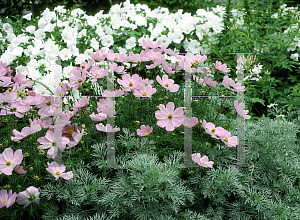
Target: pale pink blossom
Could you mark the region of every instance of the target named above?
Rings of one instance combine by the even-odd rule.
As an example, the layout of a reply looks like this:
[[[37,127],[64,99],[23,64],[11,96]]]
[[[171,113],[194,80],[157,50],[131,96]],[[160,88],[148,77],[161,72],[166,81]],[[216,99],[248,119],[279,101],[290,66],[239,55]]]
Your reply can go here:
[[[6,175],[12,175],[12,172],[14,168],[18,165],[20,165],[23,159],[23,157],[22,150],[20,149],[16,150],[14,154],[13,150],[10,148],[6,148],[0,156],[0,176],[3,172]]]
[[[153,128],[148,125],[147,126],[143,125],[142,124],[140,128],[142,129],[137,129],[137,133],[140,137],[147,136],[153,131]]]
[[[185,116],[183,125],[187,127],[191,127],[190,128],[194,126],[198,123],[198,118],[195,117],[189,118]]]
[[[196,153],[192,154],[192,160],[198,164],[199,165],[203,167],[212,168],[212,167],[214,163],[213,161],[209,161],[207,156],[205,154],[201,159],[201,157],[200,153]]]
[[[37,188],[33,186],[31,186],[26,189],[26,190],[19,193],[17,197],[17,203],[20,205],[26,205],[22,208],[26,208],[29,205],[34,201],[37,205],[38,203],[39,205],[40,199],[39,195],[41,190],[40,187]]]
[[[156,78],[157,82],[163,87],[168,90],[172,92],[176,92],[179,90],[179,86],[180,85],[174,84],[174,80],[170,79],[168,79],[168,75],[164,74],[162,77],[162,80],[158,75]]]
[[[7,193],[7,190],[3,189],[4,190],[0,190],[0,208],[7,207],[5,208],[9,208],[13,203],[14,205],[17,195],[17,194],[15,191],[12,195],[12,189],[9,190],[9,193]]]
[[[109,124],[108,124],[105,126],[101,123],[96,125],[96,129],[99,131],[108,132],[115,132],[120,131],[120,128],[117,128],[117,127],[113,129],[112,130],[112,126]]]
[[[245,106],[245,105],[244,103],[240,103],[238,106],[238,100],[235,100],[234,103],[235,108],[238,114],[243,117],[247,119],[249,119],[252,117],[248,115],[247,115],[249,111],[250,110],[243,110]]]
[[[169,131],[173,131],[175,127],[177,127],[181,126],[184,122],[184,114],[182,108],[178,107],[174,112],[174,104],[173,102],[169,102],[166,106],[166,107],[162,104],[159,105],[159,110],[155,112],[155,116],[158,120],[157,125],[161,127],[166,127],[166,130]]]
[[[60,150],[63,152],[66,146],[70,141],[68,138],[64,137],[62,137],[62,142],[61,146],[57,146],[58,144],[55,139],[54,134],[55,133],[49,130],[48,130],[45,136],[46,137],[41,137],[37,139],[37,143],[38,142],[43,145],[40,145],[36,148],[41,149],[46,149],[50,148],[47,153],[47,157],[50,159],[51,158],[55,158],[56,154],[57,156],[58,147],[60,147]]]
[[[71,180],[69,179],[73,178],[73,174],[72,171],[71,171],[64,173],[65,172],[66,166],[62,164],[63,165],[60,165],[56,162],[50,162],[52,163],[47,162],[48,166],[49,167],[45,169],[52,174],[55,178],[56,181],[59,177],[65,178],[63,179],[67,180]]]

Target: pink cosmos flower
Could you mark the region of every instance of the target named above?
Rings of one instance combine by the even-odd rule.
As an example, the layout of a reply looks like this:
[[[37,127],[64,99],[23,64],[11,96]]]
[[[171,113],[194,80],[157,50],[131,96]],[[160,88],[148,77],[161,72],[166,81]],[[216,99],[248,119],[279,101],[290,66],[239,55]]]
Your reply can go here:
[[[153,89],[151,85],[145,86],[144,84],[142,87],[137,90],[134,90],[134,96],[137,97],[147,97],[151,98],[154,93],[156,93],[156,89],[154,87]]]
[[[0,76],[0,87],[9,87],[13,86],[13,82],[11,82],[11,78],[9,77]],[[6,72],[5,69],[1,69],[0,72],[1,72],[1,70],[5,72]],[[1,73],[0,74],[1,76]]]
[[[207,57],[206,55],[201,56],[200,54],[195,55],[191,54],[189,54],[188,57],[190,57],[192,59],[192,63],[197,64],[202,63],[206,61]]]
[[[214,65],[215,65],[215,73],[217,73],[219,71],[226,72],[230,72],[229,67],[228,69],[226,64],[223,64],[222,66],[221,62],[217,61],[216,62]]]
[[[162,51],[163,51],[171,56],[174,56],[179,54],[179,52],[176,52],[176,53],[171,49],[166,49],[166,47],[162,45],[161,46]]]
[[[204,155],[201,159],[201,157],[200,153],[195,153],[193,154],[192,155],[192,160],[198,164],[203,167],[212,168],[212,167],[214,163],[213,161],[209,161],[207,156]]]
[[[198,118],[195,117],[189,118],[185,116],[184,115],[185,119],[184,117],[184,121],[183,125],[191,128],[191,127],[195,126],[198,122]]]
[[[148,65],[146,65],[147,70],[148,69],[152,69],[156,67],[162,63],[165,59],[165,56],[159,52],[155,52],[153,50],[149,51],[148,51],[143,55],[149,58],[149,60],[154,62],[154,64]]]
[[[15,191],[13,195],[12,193],[12,189],[11,188],[8,194],[7,191],[8,190],[2,189],[4,190],[0,190],[0,208],[7,207],[5,208],[9,208],[13,203],[14,205],[17,195],[17,194]]]
[[[52,115],[51,112],[51,111],[54,112],[54,107],[58,108],[61,107],[61,101],[57,98],[54,99],[54,97],[50,95],[42,95],[44,96],[44,100],[41,104],[37,104],[36,107],[39,108],[38,114],[43,117],[47,117]]]
[[[23,157],[22,150],[20,149],[16,150],[14,154],[13,150],[10,148],[6,148],[0,156],[0,176],[3,172],[6,175],[12,175],[12,170],[18,165],[22,163]]]
[[[50,148],[47,153],[47,157],[50,159],[51,158],[55,158],[55,157],[57,154],[58,148],[56,140],[55,142],[54,132],[48,130],[45,136],[46,137],[41,137],[37,139],[37,143],[38,142],[43,145],[40,145],[36,148],[41,149],[46,149]],[[62,137],[62,144],[60,148],[61,151],[65,151],[64,150],[66,146],[70,141],[68,138],[64,137]]]
[[[158,75],[156,78],[157,82],[163,87],[168,90],[172,92],[176,92],[179,90],[179,86],[180,85],[174,84],[174,80],[170,79],[168,79],[168,75],[164,74],[162,77],[162,80]]]
[[[74,69],[70,72],[72,73],[75,74],[69,77],[70,82],[73,82],[73,84],[71,84],[71,87],[73,87],[73,90],[72,91],[74,92],[79,88],[81,87],[83,82],[85,82],[86,78],[86,72],[87,72],[84,68],[82,71],[79,70]],[[81,72],[82,72],[82,76],[81,73]]]
[[[104,113],[111,117],[116,114],[116,110],[115,112],[114,107],[116,105],[116,101],[112,101],[112,99],[110,98],[104,98],[106,99],[102,99],[98,102],[97,103],[97,107],[98,105],[97,109],[98,113]],[[111,110],[113,110],[112,113],[112,115],[109,115]]]
[[[116,97],[119,97],[124,95],[124,90],[120,90],[112,92],[111,92],[107,90],[104,91],[100,93],[103,95],[101,96],[106,97],[114,97],[112,96]],[[115,88],[114,89],[115,91]]]
[[[134,62],[134,64],[132,64],[132,67],[134,67],[141,63],[143,61],[149,61],[149,58],[141,56],[140,54],[133,54],[133,52],[129,52],[129,56],[127,58],[127,62]]]
[[[19,103],[22,105],[28,106],[31,105],[29,106],[37,105],[35,106],[39,105],[40,106],[45,101],[45,97],[43,95],[37,94],[34,96],[29,96],[25,97],[25,99],[20,101]]]
[[[115,63],[109,63],[109,65],[110,69],[116,73],[121,74],[125,74],[126,72],[127,71],[123,69],[126,67],[122,66],[119,66]]]
[[[146,85],[144,86],[149,85],[151,85],[155,82],[153,80],[145,79],[143,81],[143,85]]]
[[[32,126],[38,124],[39,124],[41,128],[45,128],[45,125],[46,123],[40,119],[38,121],[35,117],[33,121],[30,119],[29,120],[29,121],[31,125],[29,126]]]
[[[91,56],[95,61],[100,62],[105,60],[106,56],[106,51],[104,48],[100,50],[98,49],[96,49],[96,53],[91,54]]]
[[[71,141],[66,145],[68,145],[67,149],[68,149],[77,145],[81,139],[83,135],[84,130],[83,128],[81,134],[78,129],[77,131],[72,133],[72,135],[73,141]]]
[[[11,140],[16,142],[30,135],[31,134],[35,133],[41,130],[41,128],[40,124],[31,124],[30,127],[26,127],[22,128],[22,129],[21,133],[15,129],[13,131],[14,136],[11,137]]]
[[[206,84],[212,87],[216,87],[217,82],[215,80],[214,82],[212,78],[207,79],[209,78],[206,76],[204,76],[204,80]]]
[[[19,193],[17,199],[17,203],[20,205],[26,205],[22,208],[26,208],[29,205],[34,201],[37,204],[39,204],[40,200],[39,195],[41,190],[40,187],[37,188],[33,186],[29,186],[25,191]]]
[[[94,59],[90,59],[89,62],[90,63],[84,62],[83,61],[80,65],[80,67],[84,70],[90,70],[93,65],[95,62],[95,60]]]
[[[86,74],[90,76],[90,81],[95,82],[98,80],[96,79],[103,78],[105,77],[103,76],[108,76],[108,70],[103,68],[92,66],[94,67],[92,67],[90,72],[86,72],[88,73]]]
[[[137,133],[140,137],[147,136],[153,131],[153,128],[148,125],[147,126],[143,125],[141,125],[141,129],[137,129]]]
[[[175,71],[172,71],[172,66],[171,68],[168,62],[165,62],[162,64],[163,68],[163,69],[166,73],[171,74],[175,74]]]
[[[19,118],[23,118],[24,116],[24,115],[20,113],[25,113],[29,111],[30,110],[30,106],[27,106],[21,105],[17,103],[12,103],[7,106],[9,107],[7,112],[7,114],[5,109],[3,109],[1,110],[0,115],[6,115],[6,114],[8,115],[15,114],[15,116]]]
[[[73,175],[72,171],[66,172],[68,173],[62,173],[65,172],[66,167],[65,165],[61,165],[61,166],[56,162],[50,162],[52,163],[47,162],[48,166],[49,167],[45,169],[52,174],[55,178],[56,181],[59,177],[65,178],[63,179],[68,180],[70,180],[73,176]]]
[[[246,91],[244,90],[245,86],[241,86],[241,83],[237,83],[235,84],[234,80],[233,80],[226,75],[223,80],[222,83],[224,86],[225,87],[233,91],[240,92]],[[228,87],[231,86],[232,88]],[[233,87],[235,89],[232,89]]]
[[[107,55],[107,59],[111,61],[117,62],[121,62],[125,61],[126,58],[124,54],[112,53],[108,53]]]
[[[211,122],[207,123],[206,120],[203,120],[202,126],[205,130],[206,133],[210,134],[213,138],[218,139],[220,139],[220,135],[226,134],[227,131],[224,128],[220,127],[215,128],[215,125],[212,123]],[[218,135],[219,137],[217,137]]]
[[[17,92],[13,92],[9,93],[5,93],[7,94],[2,93],[2,95],[0,92],[0,108],[4,108],[11,103],[15,102],[18,97],[16,96],[18,95]]]
[[[138,89],[142,86],[142,78],[137,74],[133,74],[132,78],[129,74],[126,74],[122,76],[122,80],[118,79],[117,78],[117,82],[125,88],[124,91],[129,91],[133,90]]]
[[[243,110],[245,106],[245,105],[244,103],[240,103],[238,106],[238,100],[235,100],[234,103],[234,105],[238,114],[243,117],[247,119],[249,119],[252,117],[248,115],[247,115],[249,111],[250,110]]]
[[[174,104],[173,102],[169,102],[166,106],[166,107],[162,104],[159,105],[160,110],[156,111],[155,113],[155,117],[160,120],[157,123],[158,126],[162,127],[166,127],[166,130],[169,131],[173,131],[174,129],[174,127],[178,127],[182,125],[184,122],[184,113],[182,109],[183,108],[178,107],[174,112]]]
[[[112,126],[109,124],[108,124],[105,126],[101,123],[96,125],[96,129],[99,131],[108,132],[115,132],[120,131],[120,128],[117,128],[117,127],[113,129],[112,130]]]
[[[24,89],[26,87],[30,87],[30,88],[32,87],[34,83],[33,81],[28,81],[31,80],[27,78],[24,74],[21,73],[17,73],[15,77],[12,77],[12,78],[14,82],[19,84],[20,86],[23,85],[24,85]]]
[[[103,121],[107,118],[107,114],[103,113],[101,113],[95,114],[94,112],[90,115],[88,116],[92,119],[90,120],[96,121],[100,121],[98,122]]]
[[[78,127],[77,123],[73,124],[69,124],[65,126],[62,130],[62,136],[68,138],[68,139],[72,139],[72,136],[73,132],[77,132],[78,131]]]
[[[78,101],[75,102],[75,107],[80,108],[84,107],[85,106],[89,103],[89,99],[91,98],[88,97],[82,97],[84,98],[79,98]]]
[[[144,48],[148,48],[146,47],[152,48],[156,48],[160,46],[160,41],[158,41],[154,46],[152,40],[147,41],[146,39],[143,39],[142,42],[139,43],[141,47],[142,46]]]
[[[199,78],[195,75],[193,75],[193,80],[194,80],[199,84],[205,86],[207,86],[202,78]]]
[[[222,134],[220,135],[219,136],[222,142],[226,144],[227,146],[232,147],[236,147],[238,144],[239,140],[237,136],[235,136],[231,137],[231,133],[227,131]]]

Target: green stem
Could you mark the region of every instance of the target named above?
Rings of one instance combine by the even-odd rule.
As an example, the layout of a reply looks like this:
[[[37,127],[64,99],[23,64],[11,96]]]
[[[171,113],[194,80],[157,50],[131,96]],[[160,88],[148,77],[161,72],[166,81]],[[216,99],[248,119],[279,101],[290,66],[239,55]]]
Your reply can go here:
[[[218,113],[216,117],[211,123],[214,123],[216,119],[217,119],[220,114],[220,111],[218,111]],[[224,101],[225,98],[222,98],[222,100],[220,110],[222,108]]]
[[[42,85],[53,95],[54,95],[53,92],[48,88],[50,87],[48,87],[42,83],[35,80],[29,80],[27,81],[32,81],[38,83]]]

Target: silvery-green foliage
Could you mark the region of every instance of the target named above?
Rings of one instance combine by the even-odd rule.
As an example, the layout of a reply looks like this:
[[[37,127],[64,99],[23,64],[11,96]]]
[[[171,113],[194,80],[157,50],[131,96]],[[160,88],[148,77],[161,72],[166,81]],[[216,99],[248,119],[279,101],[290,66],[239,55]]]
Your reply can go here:
[[[178,176],[179,172],[174,166],[169,166],[166,164],[159,163],[157,155],[141,154],[137,154],[136,157],[130,160],[125,163],[128,172],[124,172],[123,170],[118,171],[117,177],[109,190],[101,198],[98,202],[100,204],[104,204],[109,206],[108,212],[115,218],[120,218],[121,214],[127,213],[134,217],[131,219],[166,219],[166,217],[162,218],[162,216],[175,215],[179,212],[180,205],[185,205],[186,200],[192,201],[194,200],[194,196],[193,192],[186,188]]]
[[[205,216],[198,213],[194,212],[189,209],[186,209],[184,213],[181,213],[182,216],[181,219],[188,220],[209,220],[209,218],[205,217]]]
[[[90,164],[93,166],[101,166],[106,164],[106,152],[107,146],[106,141],[105,141],[101,143],[97,143],[93,145],[90,146],[94,149],[94,153],[90,155],[93,156],[98,159],[93,160]]]
[[[299,144],[295,143],[297,138],[295,133],[299,132],[299,125],[287,121],[279,120],[273,120],[269,118],[261,118],[255,123],[246,120],[245,135],[245,154],[246,164],[251,166],[247,168],[241,168],[225,166],[219,166],[216,168],[207,170],[204,176],[199,175],[199,172],[189,181],[197,194],[202,195],[210,201],[208,207],[203,205],[200,199],[198,202],[198,207],[205,207],[198,213],[204,213],[208,217],[212,217],[215,219],[300,219],[300,199],[299,180]]]
[[[103,192],[107,190],[107,184],[111,181],[104,178],[98,178],[87,171],[88,170],[84,167],[84,163],[81,161],[78,168],[73,170],[73,178],[66,181],[62,179],[55,181],[55,183],[51,182],[41,188],[40,197],[44,197],[52,203],[50,208],[45,211],[42,217],[44,219],[53,219],[53,217],[58,217],[58,208],[60,211],[63,215],[80,215],[81,219],[97,212],[103,209],[103,206],[99,207],[95,206],[96,202],[100,199]],[[61,184],[61,180],[64,182]]]

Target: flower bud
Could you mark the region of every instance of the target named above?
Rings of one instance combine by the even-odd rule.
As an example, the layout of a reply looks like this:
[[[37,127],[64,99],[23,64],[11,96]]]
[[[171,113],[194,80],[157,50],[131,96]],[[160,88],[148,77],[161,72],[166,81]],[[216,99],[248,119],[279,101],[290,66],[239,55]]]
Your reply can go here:
[[[85,89],[86,92],[89,92],[89,89]]]
[[[80,114],[77,114],[76,117],[79,118],[80,116]]]
[[[33,168],[33,167],[29,167],[29,168],[32,172]]]
[[[192,170],[188,173],[193,174],[195,172]]]
[[[85,124],[82,124],[82,128],[85,129],[86,128]]]
[[[196,103],[200,102],[198,101],[200,100],[195,100]]]
[[[135,121],[136,124],[140,124],[140,122],[139,121]]]

